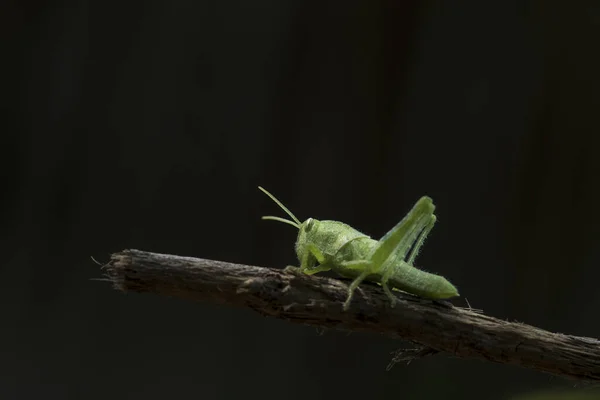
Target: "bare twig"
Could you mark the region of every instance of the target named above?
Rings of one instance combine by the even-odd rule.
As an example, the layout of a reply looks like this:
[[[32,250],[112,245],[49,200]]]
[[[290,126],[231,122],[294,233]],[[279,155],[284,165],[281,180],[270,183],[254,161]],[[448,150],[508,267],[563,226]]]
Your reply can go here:
[[[213,302],[251,308],[261,314],[319,327],[378,333],[416,343],[421,346],[411,354],[399,354],[394,361],[404,361],[437,352],[446,352],[458,357],[473,358],[521,366],[574,379],[600,382],[600,341],[596,339],[553,333],[524,324],[504,321],[467,309],[455,307],[446,302],[436,302],[401,293],[395,308],[390,308],[389,300],[377,285],[364,284],[359,287],[347,312],[342,311],[342,304],[346,297],[348,282],[319,276],[309,276],[289,271],[133,250],[126,250],[112,255],[110,261],[102,267],[116,289],[126,292],[146,292],[195,300]]]

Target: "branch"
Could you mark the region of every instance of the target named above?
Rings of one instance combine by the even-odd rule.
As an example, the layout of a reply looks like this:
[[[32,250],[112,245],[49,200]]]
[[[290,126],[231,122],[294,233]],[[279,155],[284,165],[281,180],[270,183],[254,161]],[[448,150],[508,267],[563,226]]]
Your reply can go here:
[[[347,295],[347,281],[298,273],[292,271],[266,268],[209,260],[153,253],[136,250],[125,250],[111,255],[111,260],[102,267],[115,288],[124,292],[147,292],[193,300],[204,301],[251,308],[263,315],[321,327],[376,333],[417,343],[424,348],[416,354],[427,355],[437,352],[446,352],[458,357],[481,359],[499,363],[512,364],[574,379],[600,382],[600,340],[549,332],[529,325],[501,320],[443,302],[432,301],[399,292],[396,308],[389,307],[389,300],[378,285],[362,284],[355,293],[349,310],[343,313],[342,305]],[[407,360],[398,354],[395,359]]]

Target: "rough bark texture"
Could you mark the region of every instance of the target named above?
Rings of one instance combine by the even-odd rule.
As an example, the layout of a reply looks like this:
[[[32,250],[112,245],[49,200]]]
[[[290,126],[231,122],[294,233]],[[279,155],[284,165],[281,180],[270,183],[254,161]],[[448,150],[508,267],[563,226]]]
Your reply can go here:
[[[213,302],[251,308],[263,315],[316,326],[377,333],[414,342],[436,351],[447,352],[456,356],[481,359],[501,363],[511,364],[585,381],[600,381],[600,341],[596,339],[553,333],[524,324],[504,321],[469,310],[453,306],[449,303],[430,301],[399,292],[397,306],[393,308],[378,285],[362,284],[356,292],[348,312],[342,312],[342,303],[346,298],[348,281],[301,274],[280,270],[209,260],[153,253],[136,250],[126,250],[112,255],[110,262],[103,267],[116,289],[126,292],[148,292],[193,300]]]

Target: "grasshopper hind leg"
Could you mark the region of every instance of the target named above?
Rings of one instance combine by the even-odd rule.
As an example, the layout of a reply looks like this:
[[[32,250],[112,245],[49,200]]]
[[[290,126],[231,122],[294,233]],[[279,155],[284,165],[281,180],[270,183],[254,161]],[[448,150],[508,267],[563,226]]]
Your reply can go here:
[[[386,295],[390,300],[392,309],[396,306],[397,299],[387,284],[390,277],[395,273],[395,269],[398,263],[402,262],[402,255],[404,251],[400,245],[396,252],[396,255],[391,257],[392,259],[387,261],[380,283]],[[414,242],[408,242],[406,247],[410,249],[406,263],[414,267],[414,261],[418,254],[425,240],[435,224],[437,217],[432,214],[429,221],[414,240]]]
[[[383,276],[381,280],[381,285],[386,295],[390,300],[390,305],[393,309],[395,307],[397,300],[396,296],[393,294],[387,283],[391,274],[391,273],[386,272]]]
[[[414,262],[420,250],[423,245],[425,240],[430,232],[433,228],[437,220],[436,215],[431,215],[429,223],[425,227],[419,235],[415,243],[412,244],[412,248],[408,257],[407,263],[412,266],[414,266]]]

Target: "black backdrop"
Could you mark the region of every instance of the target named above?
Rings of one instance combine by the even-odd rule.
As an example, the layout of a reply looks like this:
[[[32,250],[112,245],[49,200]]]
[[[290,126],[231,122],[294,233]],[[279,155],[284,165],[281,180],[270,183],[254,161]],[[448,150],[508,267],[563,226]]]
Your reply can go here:
[[[299,216],[342,220],[377,238],[394,225],[423,193],[434,198],[439,219],[418,260],[418,266],[449,277],[473,306],[497,317],[530,323],[552,331],[600,337],[599,252],[598,136],[600,8],[598,2],[520,1],[454,2],[180,1],[135,2],[9,2],[4,5],[0,24],[5,41],[3,86],[0,307],[0,398],[164,399],[169,398],[236,399],[412,398],[500,399],[542,388],[569,388],[574,383],[516,367],[438,356],[384,371],[394,349],[405,345],[382,337],[329,331],[321,336],[312,328],[261,317],[251,311],[139,294],[121,294],[103,282],[88,280],[102,275],[90,256],[106,262],[110,253],[130,248],[274,267],[295,263],[294,229],[259,218],[279,211],[256,187],[262,184]]]

